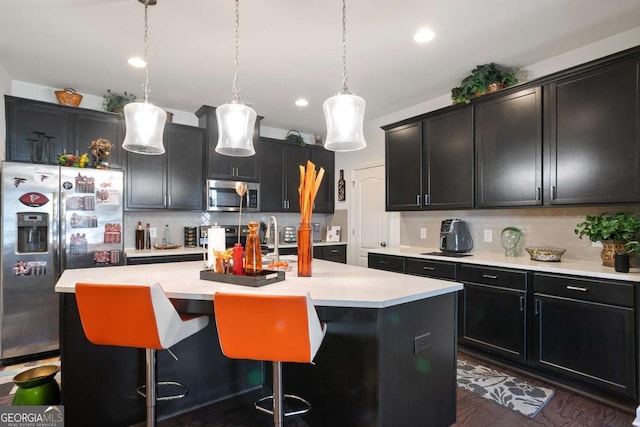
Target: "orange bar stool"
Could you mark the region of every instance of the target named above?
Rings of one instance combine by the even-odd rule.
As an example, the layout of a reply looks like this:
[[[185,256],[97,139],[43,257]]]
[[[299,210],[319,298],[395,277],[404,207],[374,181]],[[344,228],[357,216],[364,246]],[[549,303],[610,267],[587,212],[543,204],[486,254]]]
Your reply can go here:
[[[100,284],[76,283],[76,296],[81,322],[86,336],[92,344],[140,348],[146,349],[146,383],[138,389],[138,393],[146,398],[147,414],[147,426],[156,426],[156,401],[174,399],[184,397],[189,391],[183,384],[171,381],[156,382],[156,350],[167,349],[206,327],[209,321],[209,316],[180,316],[159,284],[145,285]],[[176,395],[157,397],[157,385],[171,385],[180,387],[184,392]]]
[[[273,415],[275,427],[283,426],[283,416],[307,413],[312,406],[305,400],[296,396],[282,394],[282,362],[311,363],[320,346],[326,332],[326,325],[320,322],[309,293],[293,295],[284,295],[245,293],[216,292],[214,298],[214,311],[221,348],[226,357],[237,359],[246,359],[273,362],[273,396],[267,396],[255,402],[256,409]],[[284,397],[301,401],[306,407],[301,410],[283,413]],[[273,399],[273,410],[265,408],[260,404]]]

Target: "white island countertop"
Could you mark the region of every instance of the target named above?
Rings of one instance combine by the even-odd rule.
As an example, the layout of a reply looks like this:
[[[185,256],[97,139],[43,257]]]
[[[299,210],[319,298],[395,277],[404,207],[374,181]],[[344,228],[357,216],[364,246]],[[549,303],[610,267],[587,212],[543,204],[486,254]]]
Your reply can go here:
[[[199,261],[141,265],[71,269],[65,270],[56,285],[55,290],[60,293],[73,293],[77,282],[117,284],[144,284],[159,283],[170,298],[201,300],[212,300],[216,291],[223,289],[229,291],[235,290],[263,293],[275,293],[308,291],[313,299],[315,305],[341,307],[383,308],[462,290],[462,284],[454,282],[407,275],[314,259],[312,265],[312,277],[297,278],[295,256],[287,256],[280,259],[291,260],[292,271],[286,273],[286,280],[260,287],[249,287],[199,279],[203,263]]]
[[[424,253],[438,251],[438,249],[401,246],[368,250],[370,253],[417,258],[439,261],[484,266],[513,268],[536,272],[576,275],[587,277],[599,278],[635,282],[640,282],[640,268],[631,268],[629,273],[617,273],[613,267],[602,266],[602,261],[598,258],[590,261],[566,259],[562,257],[560,262],[544,262],[531,260],[529,254],[523,250],[523,255],[516,257],[508,257],[503,254],[471,251],[471,256],[461,257],[456,257],[433,255],[424,255]]]

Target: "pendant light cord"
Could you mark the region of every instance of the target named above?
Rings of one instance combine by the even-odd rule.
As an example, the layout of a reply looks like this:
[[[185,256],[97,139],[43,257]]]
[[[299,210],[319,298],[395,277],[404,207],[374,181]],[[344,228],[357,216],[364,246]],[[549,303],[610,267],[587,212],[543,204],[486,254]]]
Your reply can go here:
[[[143,85],[144,95],[144,102],[148,103],[149,94],[150,90],[149,85],[149,77],[148,46],[148,5],[149,4],[145,3],[144,26],[144,50],[145,72],[145,81]]]
[[[343,17],[342,22],[342,35],[343,49],[342,80],[342,92],[348,92],[347,81],[346,55],[347,50],[346,45],[346,0],[342,0],[343,4],[342,13]]]
[[[235,102],[239,102],[239,98],[240,86],[238,81],[239,69],[239,0],[235,0],[235,59],[234,64],[235,68],[234,73],[234,77],[232,87],[232,100]]]

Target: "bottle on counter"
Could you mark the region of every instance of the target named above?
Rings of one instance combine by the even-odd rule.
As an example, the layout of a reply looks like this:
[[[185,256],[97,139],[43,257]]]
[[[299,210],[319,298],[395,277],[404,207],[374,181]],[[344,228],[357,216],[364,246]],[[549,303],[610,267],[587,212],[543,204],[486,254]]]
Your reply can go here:
[[[163,234],[162,243],[164,245],[168,245],[171,243],[171,239],[169,225],[167,224],[166,223]]]
[[[145,243],[145,249],[151,249],[151,243],[150,228],[150,224],[148,223],[146,224]]]
[[[258,226],[258,222],[249,222],[249,234],[247,237],[245,248],[245,265],[244,267],[246,275],[258,275],[262,270],[262,265],[260,241],[258,234],[257,235]]]
[[[144,249],[144,233],[141,222],[139,221],[136,228],[135,233],[135,247],[137,250]]]

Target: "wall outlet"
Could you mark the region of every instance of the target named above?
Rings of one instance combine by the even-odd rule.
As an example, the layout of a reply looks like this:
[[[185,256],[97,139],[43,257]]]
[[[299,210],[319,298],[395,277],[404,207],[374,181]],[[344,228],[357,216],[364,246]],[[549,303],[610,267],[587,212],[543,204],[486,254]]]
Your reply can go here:
[[[485,229],[484,232],[484,241],[487,242],[492,242],[492,230],[490,229]]]
[[[156,238],[157,236],[157,229],[154,227],[150,227],[149,232],[150,238]]]
[[[594,241],[596,242],[592,242],[592,247],[597,247],[602,248],[603,246],[601,241]]]
[[[428,333],[414,337],[414,354],[417,354],[430,348],[430,337],[431,333],[430,332]]]
[[[422,239],[426,239],[427,237],[427,228],[425,227],[421,227],[420,232],[420,238]]]

